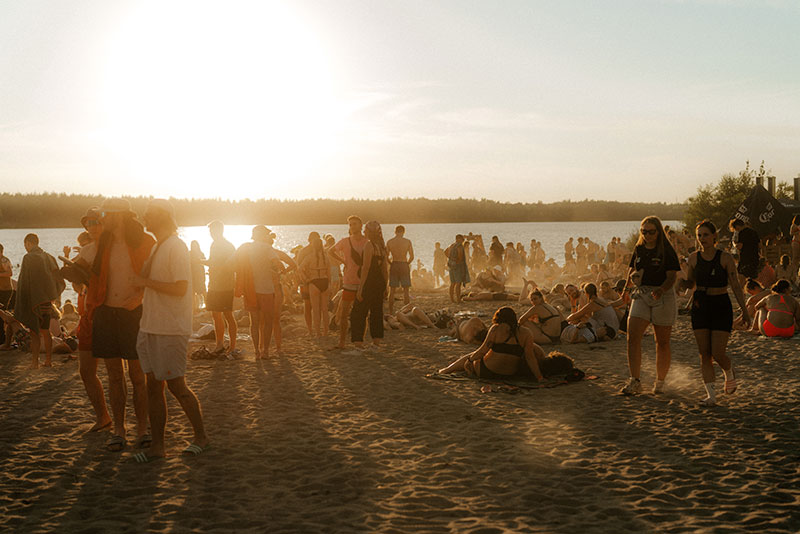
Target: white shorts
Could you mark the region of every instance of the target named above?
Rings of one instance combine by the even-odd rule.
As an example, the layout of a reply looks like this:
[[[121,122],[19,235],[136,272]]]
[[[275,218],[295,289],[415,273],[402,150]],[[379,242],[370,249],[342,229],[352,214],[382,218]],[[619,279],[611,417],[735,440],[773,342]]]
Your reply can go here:
[[[185,375],[187,360],[188,336],[182,335],[164,335],[147,333],[140,330],[137,339],[137,350],[141,367],[144,373],[152,373],[157,380],[169,380],[181,377]]]
[[[673,326],[677,318],[677,306],[675,293],[673,289],[666,291],[660,299],[654,300],[649,294],[657,288],[657,286],[640,286],[639,291],[644,294],[638,298],[633,298],[629,312],[629,317],[635,317],[643,319],[657,326]]]
[[[562,343],[578,343],[578,341],[573,341],[576,337],[576,335],[584,338],[587,343],[594,343],[597,339],[594,333],[590,328],[584,327],[580,327],[576,325],[570,324],[563,329],[560,338]]]

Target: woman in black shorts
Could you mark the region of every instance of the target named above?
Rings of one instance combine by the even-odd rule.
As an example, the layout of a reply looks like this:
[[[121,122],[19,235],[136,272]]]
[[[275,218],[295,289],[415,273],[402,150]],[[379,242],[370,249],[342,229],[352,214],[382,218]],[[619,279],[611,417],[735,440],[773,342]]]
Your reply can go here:
[[[708,396],[700,402],[706,406],[712,406],[716,404],[714,360],[718,363],[723,370],[725,377],[724,390],[726,394],[732,394],[737,386],[731,360],[726,354],[726,349],[732,328],[733,312],[728,290],[729,284],[742,310],[743,321],[749,324],[750,318],[745,303],[743,292],[739,283],[736,266],[732,256],[716,248],[716,227],[711,221],[705,220],[696,225],[696,235],[701,249],[691,254],[688,259],[689,272],[685,284],[690,287],[695,287],[691,312],[691,320],[701,359],[702,376]]]

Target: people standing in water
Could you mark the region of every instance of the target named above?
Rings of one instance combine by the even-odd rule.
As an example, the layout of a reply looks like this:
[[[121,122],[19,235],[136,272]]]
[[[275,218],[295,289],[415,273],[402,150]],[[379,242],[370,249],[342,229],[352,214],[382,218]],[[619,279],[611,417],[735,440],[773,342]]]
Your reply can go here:
[[[737,387],[735,374],[732,363],[726,352],[727,346],[733,323],[733,311],[728,291],[728,285],[732,289],[741,309],[744,323],[749,325],[750,319],[734,260],[731,255],[716,248],[717,232],[715,225],[710,220],[704,220],[696,225],[696,237],[701,249],[690,254],[688,261],[689,272],[685,284],[695,289],[692,297],[691,320],[701,359],[702,376],[707,395],[700,403],[706,406],[716,405],[715,374],[713,363],[715,360],[722,369],[725,377],[724,390],[726,394],[732,394]]]
[[[229,338],[228,353],[235,357],[242,353],[236,348],[237,342],[238,326],[233,314],[233,304],[235,284],[235,277],[234,272],[235,262],[234,258],[236,251],[235,246],[224,237],[224,224],[216,219],[207,225],[212,239],[208,260],[203,261],[208,267],[208,291],[206,301],[206,309],[211,312],[214,327],[216,344],[213,354],[220,354],[225,352],[224,339],[226,324]]]
[[[652,323],[656,342],[656,380],[653,387],[653,394],[662,392],[671,361],[671,352],[670,339],[672,327],[677,317],[677,306],[674,285],[680,265],[677,255],[666,236],[660,218],[650,215],[641,221],[640,235],[629,264],[628,285],[636,273],[636,287],[631,296],[632,300],[627,327],[627,356],[630,375],[629,380],[620,390],[621,394],[630,395],[641,393],[642,388],[640,380],[642,340],[647,327]]]
[[[456,303],[460,303],[462,286],[466,285],[470,281],[463,244],[464,240],[464,236],[457,233],[455,242],[446,249],[445,253],[448,258],[448,265],[450,277],[450,283],[449,294],[451,302]]]
[[[379,347],[383,339],[383,302],[389,277],[385,246],[380,225],[377,221],[369,221],[365,227],[365,233],[367,240],[363,250],[363,262],[356,299],[353,305],[351,317],[351,327],[352,341],[358,349],[363,348],[363,342],[367,319],[369,315],[369,328],[373,346]]]
[[[358,291],[364,262],[363,253],[368,240],[362,233],[363,223],[359,216],[352,215],[347,218],[349,235],[338,242],[334,248],[334,254],[337,260],[344,265],[342,292],[339,313],[339,339],[338,348],[344,348],[345,344],[351,310]]]
[[[395,229],[395,236],[387,241],[386,246],[390,265],[389,274],[389,299],[388,310],[389,314],[393,314],[394,310],[394,302],[395,292],[398,287],[402,287],[403,293],[403,304],[407,306],[410,302],[409,290],[411,285],[411,278],[410,265],[414,258],[414,254],[412,242],[408,239],[404,237],[405,229],[403,225],[398,225]]]
[[[329,324],[328,311],[328,305],[330,298],[330,289],[331,277],[330,260],[318,232],[310,232],[308,239],[310,251],[304,255],[298,268],[304,279],[308,280],[308,285],[311,308],[313,335],[317,337],[328,335]]]

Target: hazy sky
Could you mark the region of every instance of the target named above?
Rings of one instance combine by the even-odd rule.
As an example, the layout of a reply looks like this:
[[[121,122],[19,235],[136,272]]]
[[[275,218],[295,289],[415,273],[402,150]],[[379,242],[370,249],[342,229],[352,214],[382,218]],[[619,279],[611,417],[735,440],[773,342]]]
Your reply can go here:
[[[204,1],[0,0],[0,182],[3,190],[230,198],[470,197],[522,202],[588,198],[633,201],[683,201],[701,185],[763,159],[779,180],[791,181],[800,171],[800,2],[793,0],[534,0],[438,1],[432,0]]]

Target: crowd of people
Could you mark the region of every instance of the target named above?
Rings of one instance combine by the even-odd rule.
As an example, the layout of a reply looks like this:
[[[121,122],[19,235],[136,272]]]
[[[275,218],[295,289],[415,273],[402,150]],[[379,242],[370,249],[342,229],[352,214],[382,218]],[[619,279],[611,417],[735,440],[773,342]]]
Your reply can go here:
[[[0,252],[0,317],[3,321],[1,349],[20,348],[31,352],[32,367],[51,365],[53,351],[77,352],[80,375],[96,417],[91,431],[111,429],[108,450],[120,451],[128,445],[125,415],[129,380],[136,423],[136,461],[145,462],[165,456],[166,388],[177,398],[195,433],[184,453],[201,454],[209,445],[199,401],[185,381],[188,342],[193,330],[193,312],[202,309],[212,314],[215,344],[213,354],[240,357],[238,307],[246,310],[255,359],[269,358],[272,344],[280,355],[282,348],[282,312],[301,312],[310,337],[323,338],[338,329],[336,347],[351,355],[380,350],[386,329],[447,328],[455,339],[478,346],[439,372],[460,372],[483,378],[520,377],[539,381],[570,358],[559,352],[546,355],[542,346],[603,342],[626,334],[629,376],[620,393],[641,394],[642,339],[650,327],[656,338],[656,373],[652,393],[663,392],[670,367],[672,329],[681,305],[689,312],[700,356],[706,406],[716,404],[714,361],[722,368],[726,395],[737,390],[736,374],[726,349],[732,330],[739,329],[774,337],[791,337],[800,323],[800,306],[791,293],[797,278],[799,245],[774,268],[762,259],[758,233],[736,218],[729,225],[734,235],[729,253],[719,245],[716,226],[708,220],[697,223],[694,239],[663,226],[657,217],[644,218],[632,250],[615,236],[605,248],[585,237],[565,242],[563,267],[547,256],[539,241],[531,240],[529,249],[493,236],[487,252],[481,235],[458,235],[446,249],[436,242],[432,272],[415,261],[413,244],[399,225],[385,242],[380,223],[350,216],[346,238],[310,232],[307,243],[287,253],[274,247],[275,235],[264,225],[253,226],[251,240],[237,247],[227,240],[221,220],[207,224],[212,241],[207,259],[197,242],[188,247],[177,235],[178,226],[169,201],[151,200],[141,223],[125,200],[111,198],[84,214],[78,247],[64,246],[61,268],[54,257],[40,248],[36,233],[24,237],[25,254],[15,283],[12,263]],[[415,279],[433,285],[446,282],[452,303],[473,300],[518,302],[529,308],[518,316],[511,306],[500,306],[489,325],[469,314],[453,318],[420,309],[412,303],[409,291]],[[60,301],[67,281],[78,295],[77,304]],[[101,359],[106,370],[108,397],[97,370]],[[800,240],[800,218],[794,218],[792,237]],[[742,311],[735,319],[729,289]],[[370,344],[364,345],[368,326]]]

